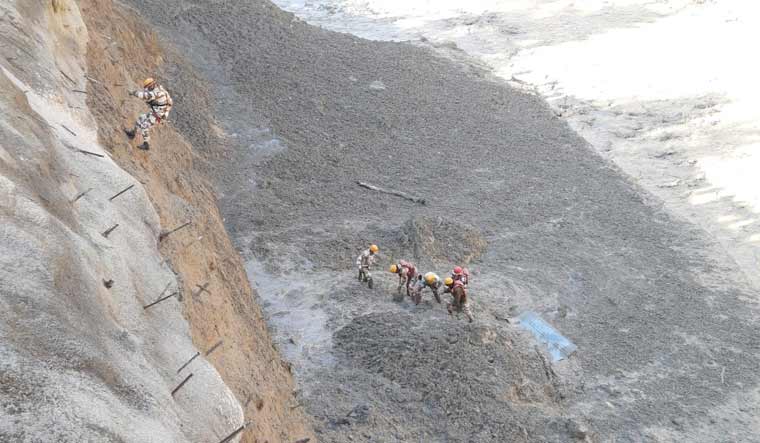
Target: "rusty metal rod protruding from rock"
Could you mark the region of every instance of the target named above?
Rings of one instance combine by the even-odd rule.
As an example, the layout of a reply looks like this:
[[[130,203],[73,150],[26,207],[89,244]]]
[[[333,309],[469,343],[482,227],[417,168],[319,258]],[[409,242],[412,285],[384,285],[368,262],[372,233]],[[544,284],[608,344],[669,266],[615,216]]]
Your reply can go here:
[[[75,198],[70,202],[73,203],[77,201],[91,191],[94,188],[90,188],[85,191],[81,192],[75,196]]]
[[[223,344],[223,340],[221,340],[218,342],[209,349],[205,354],[206,358],[207,357],[219,347]]]
[[[119,227],[119,225],[118,223],[116,224],[102,233],[102,236],[106,238],[118,227]]]
[[[66,126],[62,124],[61,125],[64,129],[70,133],[75,136],[77,136],[77,135],[74,131],[70,129]]]
[[[109,201],[113,201],[113,200],[131,189],[136,185],[133,184],[131,185],[130,185],[116,194],[109,198]]]
[[[104,155],[81,149],[77,149],[78,151],[78,152],[89,155],[98,157],[102,158],[106,157]]]
[[[210,295],[211,295],[210,291],[207,289],[210,284],[210,282],[206,282],[205,284],[201,285],[196,285],[196,286],[198,289],[197,293],[193,294],[195,296],[199,295],[204,292],[205,292]]]
[[[161,233],[159,237],[159,241],[161,241],[170,235],[188,226],[193,222],[189,221],[170,231],[163,233]]]
[[[189,360],[180,367],[177,371],[178,374],[186,367],[196,358],[199,356],[200,356],[200,352],[196,352]]]
[[[186,384],[193,375],[193,373],[190,373],[180,384],[171,391],[171,396],[173,397],[176,392]]]
[[[240,433],[248,426],[249,426],[251,422],[248,422],[242,425],[229,435],[220,441],[219,443],[227,443],[230,441]]]
[[[153,302],[147,305],[143,306],[144,310],[145,310],[155,305],[172,297],[177,295],[179,293],[175,292],[172,293]]]

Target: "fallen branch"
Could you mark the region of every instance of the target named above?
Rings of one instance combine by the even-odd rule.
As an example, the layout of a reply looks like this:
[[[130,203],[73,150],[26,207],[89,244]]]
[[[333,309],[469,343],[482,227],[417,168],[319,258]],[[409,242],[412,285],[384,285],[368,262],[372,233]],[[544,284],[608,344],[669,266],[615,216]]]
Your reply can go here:
[[[83,90],[73,89],[70,91],[83,94],[88,94],[88,92]]]
[[[370,184],[359,181],[355,182],[360,186],[367,189],[378,192],[384,193],[401,197],[405,199],[422,205],[426,205],[426,200],[422,198],[415,197],[400,191],[384,189]]]
[[[126,188],[122,190],[113,196],[109,198],[109,201],[113,201],[116,198],[128,191],[134,187],[134,184],[130,185]]]

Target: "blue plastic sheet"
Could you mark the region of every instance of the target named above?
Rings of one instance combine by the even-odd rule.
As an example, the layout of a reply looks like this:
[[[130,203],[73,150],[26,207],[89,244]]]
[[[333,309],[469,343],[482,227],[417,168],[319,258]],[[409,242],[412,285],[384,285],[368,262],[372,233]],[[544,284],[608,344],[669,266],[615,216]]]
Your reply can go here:
[[[534,312],[528,311],[519,316],[518,320],[521,327],[531,332],[536,339],[547,347],[553,363],[559,361],[568,357],[577,350],[577,346],[561,334]]]

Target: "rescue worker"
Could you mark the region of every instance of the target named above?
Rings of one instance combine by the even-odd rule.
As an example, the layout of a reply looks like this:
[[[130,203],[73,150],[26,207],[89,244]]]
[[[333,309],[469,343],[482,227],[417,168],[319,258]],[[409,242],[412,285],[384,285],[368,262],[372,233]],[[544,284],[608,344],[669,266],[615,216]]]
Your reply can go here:
[[[370,288],[372,288],[370,268],[374,263],[375,259],[375,255],[379,250],[378,246],[374,244],[371,244],[368,249],[365,250],[357,257],[356,264],[359,274],[359,280],[364,283],[365,281],[370,283]]]
[[[466,268],[464,269],[459,266],[455,266],[451,273],[450,277],[455,281],[461,281],[466,287],[469,283],[469,272]]]
[[[415,265],[409,262],[401,260],[396,264],[392,264],[389,269],[389,273],[398,274],[399,280],[397,291],[400,295],[402,287],[406,286],[406,291],[408,296],[411,296],[411,289],[412,283],[417,274]]]
[[[422,297],[422,292],[426,287],[431,289],[436,300],[440,305],[441,301],[439,290],[442,285],[442,281],[438,275],[432,272],[428,272],[428,273],[418,275],[417,283],[412,287],[412,297],[416,304],[420,304]]]
[[[474,320],[469,305],[466,292],[466,288],[464,284],[461,280],[455,280],[448,276],[444,281],[445,286],[447,287],[444,292],[447,293],[451,293],[453,300],[447,304],[447,310],[451,316],[456,311],[458,317],[460,312],[463,312],[471,324]]]
[[[124,130],[129,139],[134,138],[138,129],[140,130],[143,140],[142,144],[138,146],[139,149],[148,150],[149,148],[150,128],[160,123],[168,118],[173,102],[167,91],[152,78],[148,78],[143,81],[143,90],[130,91],[129,94],[145,101],[150,107],[150,111],[139,116],[135,124],[135,128]]]

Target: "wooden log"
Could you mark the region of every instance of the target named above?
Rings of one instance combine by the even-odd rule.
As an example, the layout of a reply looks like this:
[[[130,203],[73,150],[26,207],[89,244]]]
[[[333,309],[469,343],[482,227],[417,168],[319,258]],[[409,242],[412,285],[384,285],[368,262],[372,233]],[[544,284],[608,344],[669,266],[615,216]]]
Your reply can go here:
[[[147,305],[143,306],[144,310],[145,310],[155,305],[172,297],[178,294],[177,292],[174,292],[153,302]]]
[[[187,383],[193,375],[193,373],[190,373],[180,384],[171,391],[171,396],[173,397],[175,393]]]
[[[136,185],[133,184],[131,185],[130,185],[116,194],[109,198],[109,201],[113,201],[113,200],[131,189]]]
[[[426,200],[422,198],[416,197],[403,192],[394,190],[386,189],[363,182],[357,181],[356,183],[361,187],[374,191],[388,194],[397,196],[405,199],[422,205],[426,205]]]

